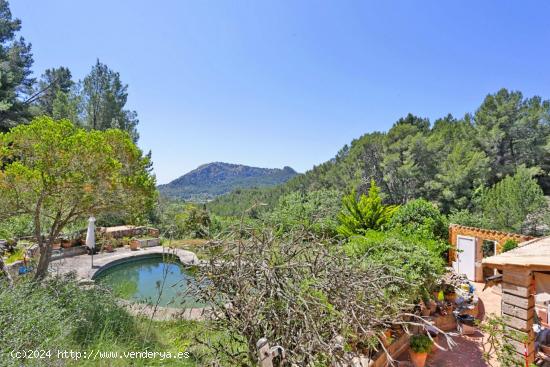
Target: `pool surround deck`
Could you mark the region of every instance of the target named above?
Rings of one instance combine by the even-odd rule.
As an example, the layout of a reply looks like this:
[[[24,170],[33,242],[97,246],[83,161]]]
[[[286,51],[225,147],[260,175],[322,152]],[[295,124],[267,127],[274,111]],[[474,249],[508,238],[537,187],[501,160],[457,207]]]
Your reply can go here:
[[[105,252],[93,255],[93,268],[92,265],[92,256],[86,254],[58,260],[52,261],[50,267],[50,271],[55,274],[66,274],[71,272],[75,272],[78,279],[82,281],[93,280],[97,273],[118,264],[136,259],[166,255],[177,257],[184,266],[199,265],[200,261],[196,255],[192,252],[180,249],[176,249],[160,246],[142,248],[134,252],[128,248],[120,248],[111,253]]]

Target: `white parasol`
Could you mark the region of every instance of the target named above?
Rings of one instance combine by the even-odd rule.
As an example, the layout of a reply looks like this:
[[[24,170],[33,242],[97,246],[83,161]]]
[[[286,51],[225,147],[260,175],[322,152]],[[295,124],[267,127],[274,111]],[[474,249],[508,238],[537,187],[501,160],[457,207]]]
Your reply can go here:
[[[93,251],[95,247],[95,219],[93,216],[89,218],[88,222],[88,226],[86,238],[86,245],[89,249]]]

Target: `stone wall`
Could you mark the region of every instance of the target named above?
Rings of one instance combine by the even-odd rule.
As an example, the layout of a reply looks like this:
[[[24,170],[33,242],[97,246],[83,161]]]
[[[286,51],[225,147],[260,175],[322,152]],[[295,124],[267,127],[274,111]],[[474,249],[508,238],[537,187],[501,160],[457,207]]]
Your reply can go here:
[[[112,238],[120,239],[118,238],[128,237],[143,236],[145,235],[153,237],[159,237],[159,229],[143,226],[129,226],[103,227],[99,227],[98,231],[100,235],[106,235]]]
[[[158,238],[150,238],[148,239],[136,239],[140,244],[140,248],[142,248],[158,246],[160,245],[160,239]]]
[[[62,248],[58,250],[53,250],[52,252],[51,261],[65,258],[70,257],[86,254],[87,251],[86,246],[73,246],[75,247],[66,248]]]

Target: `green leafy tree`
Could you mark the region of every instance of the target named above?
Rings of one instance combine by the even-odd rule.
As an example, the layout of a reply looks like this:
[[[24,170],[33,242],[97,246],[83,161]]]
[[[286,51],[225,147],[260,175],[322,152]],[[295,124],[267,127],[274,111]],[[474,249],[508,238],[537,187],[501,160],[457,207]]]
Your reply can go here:
[[[341,207],[341,195],[339,191],[322,189],[304,193],[300,192],[293,192],[280,198],[279,202],[275,208],[264,216],[267,222],[270,223],[282,233],[286,233],[295,230],[301,229],[311,231],[318,235],[332,236],[336,234],[336,230],[338,223],[336,219]]]
[[[179,237],[206,238],[209,236],[211,221],[209,214],[205,207],[201,207],[191,204],[186,204],[183,210],[175,216],[175,220],[176,236]]]
[[[90,73],[83,80],[81,93],[85,116],[84,120],[85,126],[91,129],[104,130],[111,128],[115,128],[123,130],[129,133],[133,140],[137,142],[138,136],[136,127],[138,123],[137,112],[125,109],[128,96],[128,85],[123,84],[120,78],[120,74],[112,70],[106,65],[97,60]]]
[[[343,247],[351,257],[364,259],[365,263],[378,264],[387,267],[388,275],[397,277],[405,280],[404,284],[388,287],[387,292],[406,296],[411,303],[417,300],[427,291],[432,289],[444,271],[444,260],[437,247],[430,248],[424,239],[416,236],[405,236],[396,232],[382,232],[368,229],[363,236],[355,236]]]
[[[371,180],[371,184],[368,192],[368,196],[363,194],[357,200],[357,194],[354,189],[350,194],[344,196],[342,201],[343,207],[341,211],[338,215],[338,219],[340,223],[338,230],[339,233],[347,237],[359,234],[364,234],[366,230],[373,229],[378,230],[387,224],[396,210],[398,206],[390,205],[384,205],[380,196],[380,191],[374,180]]]
[[[425,237],[430,238],[436,238],[442,240],[447,240],[448,236],[448,225],[446,217],[442,215],[438,208],[433,204],[423,199],[415,199],[399,207],[389,221],[388,228],[398,230],[408,235],[421,234]]]
[[[26,214],[32,217],[35,237],[40,249],[40,258],[37,268],[36,277],[41,278],[46,274],[53,244],[66,226],[91,215],[113,212],[124,212],[130,220],[136,220],[154,204],[156,193],[155,180],[148,170],[149,162],[124,131],[113,129],[102,131],[88,131],[78,128],[68,120],[56,121],[47,117],[40,117],[25,125],[19,125],[7,133],[0,134],[0,181],[0,218]]]
[[[483,191],[481,198],[480,209],[485,219],[492,228],[505,231],[509,231],[523,233],[532,233],[536,231],[538,226],[544,224],[539,221],[532,222],[530,217],[534,216],[547,211],[548,206],[541,188],[533,177],[539,170],[526,168],[521,165],[513,176],[508,176],[491,187]]]
[[[481,211],[476,203],[479,188],[493,185],[508,175],[513,175],[521,165],[531,168],[541,168],[536,178],[545,193],[550,194],[550,102],[537,96],[525,99],[520,92],[511,92],[503,89],[488,96],[473,115],[467,114],[459,120],[449,115],[435,121],[432,128],[429,121],[410,114],[396,122],[388,132],[376,132],[363,135],[342,148],[333,159],[319,165],[302,175],[297,176],[277,188],[265,189],[240,190],[216,199],[208,206],[218,214],[239,214],[255,203],[268,204],[261,210],[268,211],[276,206],[279,198],[292,192],[305,192],[324,189],[346,190],[353,186],[360,192],[366,192],[371,179],[375,180],[383,192],[385,203],[403,204],[413,199],[422,197],[437,204],[444,214],[472,212],[476,217]],[[529,217],[536,222],[542,219]]]
[[[502,246],[502,252],[506,252],[518,247],[518,242],[514,240],[510,239],[507,239]]]
[[[448,217],[449,219],[449,223],[453,224],[457,224],[467,226],[481,228],[486,228],[490,226],[486,221],[482,214],[477,210],[473,212],[466,209],[460,210],[454,210],[450,213]]]
[[[32,97],[30,94],[34,80],[31,76],[31,68],[33,61],[30,44],[26,43],[23,37],[16,37],[16,33],[21,30],[21,20],[13,18],[10,10],[8,1],[4,0],[0,0],[0,103],[0,132],[6,131],[10,128],[22,122],[26,121],[30,118],[29,109],[29,103]]]

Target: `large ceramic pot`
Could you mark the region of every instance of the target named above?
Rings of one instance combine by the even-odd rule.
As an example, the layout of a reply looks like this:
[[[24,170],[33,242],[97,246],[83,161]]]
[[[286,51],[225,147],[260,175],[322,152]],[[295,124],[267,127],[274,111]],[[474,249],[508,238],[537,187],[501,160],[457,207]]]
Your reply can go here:
[[[417,353],[410,349],[409,352],[411,361],[415,367],[423,367],[425,366],[428,354],[427,352]]]
[[[140,246],[140,242],[137,240],[131,240],[129,246],[130,244],[130,248],[132,251],[136,251],[139,250]]]

